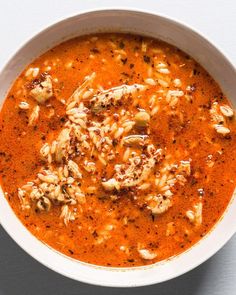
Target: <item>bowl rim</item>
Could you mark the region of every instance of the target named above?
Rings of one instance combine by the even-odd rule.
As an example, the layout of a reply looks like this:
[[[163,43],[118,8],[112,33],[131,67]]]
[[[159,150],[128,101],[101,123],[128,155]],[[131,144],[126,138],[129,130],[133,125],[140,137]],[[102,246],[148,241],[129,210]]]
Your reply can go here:
[[[8,59],[0,71],[0,77],[22,49],[29,44],[35,39],[39,38],[49,30],[58,25],[87,14],[106,12],[127,12],[140,14],[148,16],[148,15],[158,17],[164,20],[180,27],[184,30],[189,30],[199,38],[218,52],[236,74],[236,70],[234,65],[230,61],[226,54],[224,54],[217,44],[217,48],[212,41],[207,38],[201,33],[184,22],[172,17],[154,11],[127,6],[123,7],[118,6],[116,7],[108,7],[94,8],[82,10],[74,14],[70,14],[56,19],[37,32],[32,34],[31,37],[26,39]],[[42,261],[34,252],[29,250],[25,245],[14,238],[14,230],[8,230],[7,221],[3,220],[0,214],[0,223],[4,229],[19,246],[28,254],[36,260],[48,268],[69,278],[85,283],[99,286],[116,287],[134,287],[151,285],[169,280],[182,275],[197,267],[215,254],[219,249],[223,247],[236,231],[236,224],[231,227],[227,232],[226,237],[222,238],[220,242],[218,242],[217,246],[207,254],[206,253],[200,258],[183,269],[184,270],[177,269],[175,274],[169,275],[169,277],[164,280],[159,281],[157,279],[146,282],[138,281],[134,284],[127,281],[126,284],[112,283],[102,282],[102,280],[86,279],[83,277],[79,278],[61,270],[57,267],[50,264],[50,262]],[[186,252],[197,246],[202,239],[186,251],[176,256],[181,256]],[[228,208],[233,201],[234,197],[231,200],[222,216],[227,215]],[[149,266],[151,268],[159,263],[157,263]],[[121,270],[129,269],[131,268],[118,268]],[[113,267],[106,267],[110,271]],[[4,198],[9,207],[8,201]],[[4,195],[1,190],[0,195]],[[11,209],[13,214],[15,214],[13,210]],[[56,251],[55,252],[62,254]],[[34,235],[30,233],[30,235]]]

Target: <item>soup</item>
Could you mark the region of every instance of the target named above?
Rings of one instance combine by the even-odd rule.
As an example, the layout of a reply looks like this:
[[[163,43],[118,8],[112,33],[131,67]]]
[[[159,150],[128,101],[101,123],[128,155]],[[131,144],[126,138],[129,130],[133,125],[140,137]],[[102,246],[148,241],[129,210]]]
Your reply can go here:
[[[151,264],[181,253],[203,238],[221,217],[231,198],[235,185],[236,166],[235,135],[236,126],[233,110],[218,85],[197,62],[177,48],[158,40],[125,34],[96,34],[67,41],[50,50],[32,62],[15,81],[6,98],[0,114],[0,144],[1,186],[10,205],[25,227],[42,242],[75,259],[97,265],[127,267]]]

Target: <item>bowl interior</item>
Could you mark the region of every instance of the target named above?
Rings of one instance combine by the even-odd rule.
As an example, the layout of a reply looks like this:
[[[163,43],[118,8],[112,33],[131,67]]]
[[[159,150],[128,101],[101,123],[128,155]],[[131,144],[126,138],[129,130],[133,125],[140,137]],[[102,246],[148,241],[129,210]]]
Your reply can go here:
[[[7,92],[14,81],[27,64],[35,58],[50,48],[68,39],[86,34],[101,32],[125,32],[143,35],[160,39],[178,47],[197,60],[214,78],[220,85],[223,91],[230,99],[233,105],[236,106],[236,77],[234,68],[221,52],[204,38],[184,25],[164,17],[145,12],[126,10],[102,10],[83,13],[61,21],[38,34],[28,42],[15,54],[2,71],[0,77],[0,90],[1,106]],[[91,265],[73,260],[59,253],[40,242],[26,230],[9,206],[1,190],[0,207],[0,216],[1,224],[16,242],[27,252],[36,259],[53,270],[71,278],[81,281],[98,285],[124,287],[141,286],[161,282],[178,276],[195,267],[207,259],[223,246],[235,231],[234,213],[236,209],[236,202],[233,198],[224,217],[217,225],[212,232],[189,250],[173,258],[147,267],[125,268],[108,268]]]

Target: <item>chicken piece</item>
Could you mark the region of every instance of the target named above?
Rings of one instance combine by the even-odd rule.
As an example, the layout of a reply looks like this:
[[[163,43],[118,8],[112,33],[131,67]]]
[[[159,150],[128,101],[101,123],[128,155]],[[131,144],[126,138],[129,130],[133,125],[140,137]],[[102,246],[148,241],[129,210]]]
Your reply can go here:
[[[92,105],[92,111],[96,113],[100,112],[105,108],[111,105],[116,105],[124,96],[136,94],[147,89],[147,87],[143,85],[139,84],[135,84],[131,85],[124,85],[112,88],[101,92],[93,96],[91,100],[90,101]]]
[[[202,202],[200,202],[198,203],[193,206],[193,210],[188,210],[186,213],[187,218],[191,221],[190,222],[197,226],[200,226],[202,223]]]
[[[115,173],[114,177],[105,182],[101,182],[105,190],[111,191],[114,189],[119,190],[123,188],[133,187],[138,185],[142,182],[146,180],[150,174],[156,163],[161,160],[162,156],[162,150],[160,149],[156,150],[152,150],[153,146],[149,145],[146,150],[150,153],[147,156],[143,157],[136,156],[136,157],[130,159],[128,163],[123,164],[115,166]]]
[[[61,163],[66,154],[66,150],[67,150],[70,144],[70,129],[66,128],[64,130],[63,128],[59,135],[57,139],[58,142],[56,151],[55,152],[55,158],[56,162]]]
[[[86,77],[85,77],[84,81],[73,93],[70,97],[67,102],[67,106],[68,105],[74,102],[75,104],[76,102],[78,103],[80,99],[87,89],[91,85],[94,80],[96,76],[96,74],[94,71],[92,74]]]
[[[50,74],[45,76],[43,76],[44,80],[37,84],[34,84],[34,88],[30,91],[30,95],[39,103],[42,104],[46,102],[47,100],[53,96],[52,82]]]
[[[138,249],[139,254],[141,257],[142,258],[146,260],[151,260],[157,257],[157,253],[151,251],[147,249]]]
[[[145,142],[148,138],[148,136],[146,135],[130,135],[123,138],[123,143],[125,146],[132,147],[140,147],[144,146]]]
[[[158,196],[154,195],[150,195],[147,197],[147,201],[148,205],[147,208],[151,210],[152,214],[157,215],[162,214],[168,210],[172,205],[171,197],[167,197],[160,194],[156,195]]]

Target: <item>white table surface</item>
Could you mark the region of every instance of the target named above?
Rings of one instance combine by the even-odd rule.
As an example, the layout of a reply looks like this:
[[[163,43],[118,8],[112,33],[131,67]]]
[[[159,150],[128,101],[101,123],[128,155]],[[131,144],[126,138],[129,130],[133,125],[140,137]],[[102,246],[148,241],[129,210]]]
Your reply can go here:
[[[70,15],[85,9],[100,7],[113,7],[117,5],[122,6],[135,7],[147,9],[171,16],[184,22],[201,32],[216,44],[232,61],[236,66],[236,0],[230,0],[121,0],[117,1],[65,0],[42,0],[38,1],[30,0],[0,0],[0,69],[19,46],[34,34],[49,24],[64,16]],[[51,271],[41,265],[19,248],[11,238],[6,233],[0,226],[0,295],[7,295],[20,294],[25,295],[54,294],[58,295],[87,294],[113,294],[133,294],[140,295],[145,294],[172,295],[176,294],[187,295],[219,295],[236,295],[236,236],[222,249],[213,257],[196,269],[176,279],[161,284],[148,287],[128,289],[102,288],[88,285],[73,281]]]

